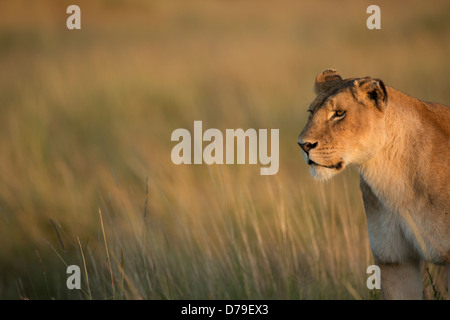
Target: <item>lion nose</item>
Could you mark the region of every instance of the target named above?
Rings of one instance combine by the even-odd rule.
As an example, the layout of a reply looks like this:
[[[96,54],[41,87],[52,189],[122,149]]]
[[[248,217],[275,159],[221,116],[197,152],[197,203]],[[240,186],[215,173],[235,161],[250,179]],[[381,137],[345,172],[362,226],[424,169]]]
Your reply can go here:
[[[312,149],[314,149],[316,146],[317,148],[318,142],[311,143],[309,142],[301,143],[299,140],[298,142],[299,146],[307,153]]]

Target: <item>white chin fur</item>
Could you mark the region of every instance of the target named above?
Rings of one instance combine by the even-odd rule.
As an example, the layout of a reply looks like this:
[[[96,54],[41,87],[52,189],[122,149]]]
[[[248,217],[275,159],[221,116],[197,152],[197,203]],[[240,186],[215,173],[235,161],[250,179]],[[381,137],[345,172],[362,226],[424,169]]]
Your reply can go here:
[[[320,181],[324,181],[328,180],[339,172],[338,170],[332,169],[311,165],[310,168],[310,172],[313,178]]]

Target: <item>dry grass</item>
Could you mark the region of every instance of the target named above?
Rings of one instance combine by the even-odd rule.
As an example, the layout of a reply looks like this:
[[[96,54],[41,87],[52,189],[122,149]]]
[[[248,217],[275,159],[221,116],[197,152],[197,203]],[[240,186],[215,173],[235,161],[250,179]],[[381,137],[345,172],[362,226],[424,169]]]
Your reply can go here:
[[[335,67],[345,76],[377,76],[392,86],[423,99],[450,104],[448,86],[450,39],[449,1],[382,3],[382,30],[370,31],[365,28],[367,2],[288,2],[284,5],[265,2],[174,2],[116,1],[78,1],[82,11],[82,31],[67,31],[65,8],[72,3],[43,1],[2,1],[0,24],[0,298],[28,298],[227,299],[367,299],[379,297],[365,287],[367,266],[372,263],[357,175],[351,168],[326,185],[311,180],[295,142],[306,120],[306,108],[313,98],[312,83],[316,73],[327,67]],[[204,128],[280,128],[280,170],[276,176],[259,176],[259,166],[176,166],[170,161],[171,133],[175,128],[193,128],[193,120],[202,120]],[[66,265],[77,264],[83,270],[82,292],[66,289]],[[431,266],[430,273],[436,287],[428,285],[425,290],[428,298],[435,298],[443,272]],[[424,284],[431,278],[424,272]]]

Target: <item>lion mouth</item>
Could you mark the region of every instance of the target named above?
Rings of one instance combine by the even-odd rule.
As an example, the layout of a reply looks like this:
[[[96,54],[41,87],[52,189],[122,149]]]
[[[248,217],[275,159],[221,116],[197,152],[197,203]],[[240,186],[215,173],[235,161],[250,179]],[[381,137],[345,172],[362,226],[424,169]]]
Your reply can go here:
[[[317,166],[323,167],[331,169],[336,169],[338,170],[342,168],[343,162],[341,161],[336,164],[327,166],[328,165],[322,165],[315,162],[310,159],[308,161],[308,165]]]

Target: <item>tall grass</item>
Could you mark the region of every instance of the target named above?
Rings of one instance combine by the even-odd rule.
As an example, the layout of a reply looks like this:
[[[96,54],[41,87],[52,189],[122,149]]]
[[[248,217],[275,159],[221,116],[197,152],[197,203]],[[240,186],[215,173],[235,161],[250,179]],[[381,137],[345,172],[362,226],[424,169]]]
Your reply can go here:
[[[335,67],[345,76],[377,76],[392,86],[423,99],[450,104],[448,88],[450,13],[446,0],[431,4],[415,1],[382,4],[382,30],[370,31],[365,27],[367,2],[274,4],[269,2],[201,2],[79,1],[82,12],[82,31],[68,31],[65,26],[66,4],[49,1],[1,2],[0,28],[0,298],[61,299],[369,299],[379,296],[366,288],[366,267],[372,263],[357,173],[351,168],[325,185],[311,180],[295,141],[306,120],[306,108],[314,97],[312,85],[315,74],[327,67]],[[280,128],[280,170],[276,176],[259,176],[259,165],[175,166],[170,159],[172,130],[185,127],[192,132],[194,120],[202,120],[204,128]],[[426,298],[435,298],[444,291],[442,271],[431,266],[424,276]],[[77,264],[83,272],[82,290],[66,289],[67,265]]]
[[[94,233],[100,241],[86,245],[75,246],[64,253],[61,248],[54,248],[62,255],[75,254],[73,262],[86,269],[85,298],[106,298],[185,299],[191,298],[216,299],[248,299],[369,298],[369,292],[365,288],[365,269],[370,263],[362,211],[351,219],[347,213],[352,202],[360,202],[351,199],[345,181],[342,196],[333,193],[326,195],[324,187],[318,184],[313,192],[296,193],[279,181],[259,179],[260,190],[266,194],[267,199],[257,198],[252,194],[250,181],[240,186],[234,186],[228,179],[234,174],[220,168],[209,169],[209,175],[203,185],[191,192],[203,194],[202,199],[176,197],[177,190],[172,194],[168,194],[159,189],[160,183],[154,182],[149,202],[162,202],[166,208],[163,215],[150,210],[147,217],[143,215],[144,197],[134,198],[133,193],[120,187],[110,191],[108,198],[102,205],[101,214],[96,222],[97,229]],[[336,197],[343,198],[345,205],[334,205]],[[361,225],[358,230],[354,224]],[[320,196],[314,195],[319,190]]]

